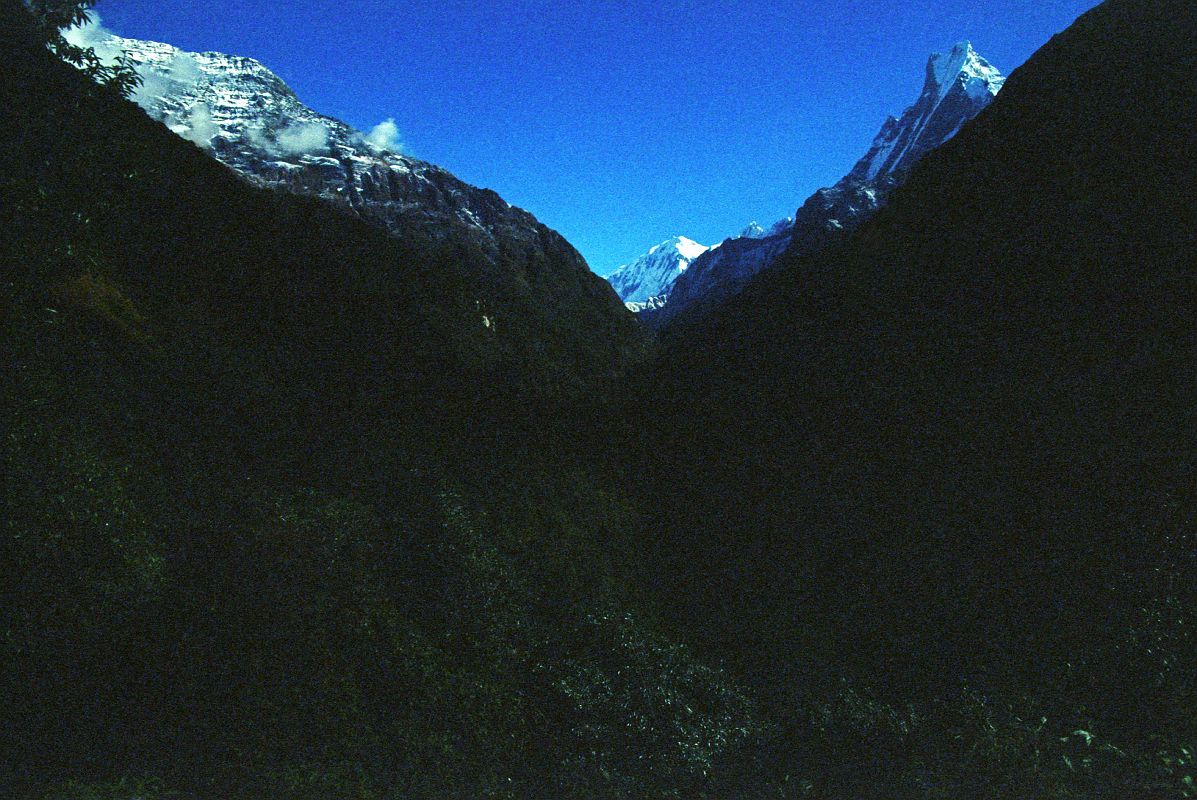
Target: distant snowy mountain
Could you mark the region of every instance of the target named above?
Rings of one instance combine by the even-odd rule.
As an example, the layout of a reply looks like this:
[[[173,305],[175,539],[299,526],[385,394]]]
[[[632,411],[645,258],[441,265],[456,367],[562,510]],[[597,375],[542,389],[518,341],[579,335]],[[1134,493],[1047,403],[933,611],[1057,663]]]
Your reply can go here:
[[[694,262],[705,255],[716,256],[711,252],[722,245],[704,246],[685,237],[678,236],[654,246],[634,262],[623,265],[606,277],[629,309],[637,313],[655,311],[666,305],[675,284]],[[753,220],[734,238],[726,240],[724,244],[740,239],[761,240],[788,232],[794,222],[793,218],[785,218],[766,228]]]
[[[679,276],[684,273],[693,261],[708,251],[709,247],[682,236],[675,236],[650,248],[646,253],[631,263],[621,266],[606,278],[629,309],[637,312],[649,308],[657,308],[663,305]]]
[[[715,305],[737,292],[791,246],[809,253],[823,246],[833,235],[852,229],[874,214],[922,156],[949,140],[992,101],[1004,84],[1005,78],[966,41],[955,45],[948,53],[932,55],[927,63],[923,88],[918,100],[898,118],[889,117],[866,154],[837,185],[819,190],[804,203],[793,220],[783,220],[767,231],[755,223],[717,249],[698,257],[678,279],[665,302],[638,309],[644,321],[658,329],[688,310]]]

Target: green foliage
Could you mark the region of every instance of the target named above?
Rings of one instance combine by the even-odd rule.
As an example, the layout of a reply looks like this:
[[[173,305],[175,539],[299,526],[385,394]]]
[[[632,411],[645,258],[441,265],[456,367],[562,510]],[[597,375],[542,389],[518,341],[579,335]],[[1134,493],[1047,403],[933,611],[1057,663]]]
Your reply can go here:
[[[121,96],[128,97],[142,84],[142,79],[127,56],[123,54],[116,59],[115,63],[107,63],[90,47],[85,48],[70,43],[63,35],[64,30],[73,27],[87,25],[90,21],[90,9],[96,4],[96,0],[26,0],[26,4],[33,17],[36,27],[52,51],[65,62],[80,70],[91,79]]]
[[[685,647],[652,634],[629,613],[609,610],[585,615],[575,624],[564,653],[575,653],[556,668],[537,665],[541,670],[554,672],[553,689],[560,694],[559,706],[564,709],[577,750],[569,765],[571,790],[579,796],[607,796],[614,786],[636,787],[636,771],[647,770],[654,778],[653,788],[664,796],[682,796],[700,789],[736,760],[746,759],[752,746],[760,742],[764,729],[749,701],[726,676],[697,662]],[[601,777],[601,783],[585,784]]]
[[[300,763],[286,766],[270,784],[270,796],[285,800],[376,800],[379,796],[369,789],[360,766],[346,765],[338,767],[320,764]]]
[[[7,577],[27,586],[50,590],[69,585],[77,590],[75,612],[100,618],[117,614],[122,607],[151,600],[165,579],[164,557],[148,520],[130,496],[128,483],[132,467],[117,464],[97,454],[98,447],[76,431],[9,417],[5,439],[0,444],[0,471],[9,507],[4,523],[4,560],[18,569]],[[42,613],[29,620],[30,633],[38,636],[64,608],[61,597],[51,602]],[[65,625],[83,624],[83,620],[71,619]]]
[[[91,273],[85,273],[63,283],[54,291],[53,298],[63,311],[76,313],[115,327],[125,337],[132,341],[147,345],[152,344],[152,338],[147,331],[147,320],[125,296],[103,276]]]
[[[787,749],[804,756],[788,768],[824,796],[931,799],[961,797],[1002,799],[1008,797],[1072,798],[1173,797],[1183,786],[1160,771],[1152,759],[1092,728],[1035,715],[1033,702],[964,691],[955,697],[893,705],[846,685],[829,698],[805,700],[788,733]]]
[[[161,781],[155,778],[136,778],[124,777],[113,782],[87,783],[72,781],[47,791],[40,800],[167,800],[179,795],[166,789]]]

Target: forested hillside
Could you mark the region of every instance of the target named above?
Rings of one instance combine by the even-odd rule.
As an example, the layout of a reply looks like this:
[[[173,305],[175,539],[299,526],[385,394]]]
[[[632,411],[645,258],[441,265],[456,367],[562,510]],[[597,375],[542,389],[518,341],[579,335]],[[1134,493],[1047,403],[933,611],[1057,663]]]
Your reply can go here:
[[[570,350],[553,333],[574,320],[544,320],[489,283],[466,237],[393,236],[314,200],[256,189],[126,101],[55,59],[39,43],[19,2],[4,2],[0,31],[6,78],[0,83],[0,364],[0,483],[4,603],[0,608],[0,792],[9,797],[146,797],[158,791],[200,797],[657,797],[709,783],[707,775],[738,753],[757,728],[749,704],[730,681],[660,634],[637,603],[629,549],[634,517],[617,469],[592,442],[607,440],[604,401],[633,351],[596,334],[590,351]],[[511,323],[487,326],[485,313]]]

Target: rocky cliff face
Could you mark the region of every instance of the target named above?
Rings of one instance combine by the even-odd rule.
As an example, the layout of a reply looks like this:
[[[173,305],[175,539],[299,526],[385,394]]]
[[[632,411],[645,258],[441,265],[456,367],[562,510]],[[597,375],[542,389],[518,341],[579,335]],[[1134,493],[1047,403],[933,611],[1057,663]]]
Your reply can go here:
[[[836,186],[820,189],[803,204],[791,224],[786,219],[767,231],[757,225],[697,259],[675,285],[666,303],[640,310],[643,321],[659,329],[684,314],[697,314],[739,292],[754,277],[790,246],[812,253],[836,236],[859,225],[878,210],[919,159],[954,136],[992,101],[1004,84],[1004,77],[966,42],[960,42],[947,53],[932,55],[927,64],[923,89],[917,102],[906,110],[900,118],[889,117],[866,154]]]

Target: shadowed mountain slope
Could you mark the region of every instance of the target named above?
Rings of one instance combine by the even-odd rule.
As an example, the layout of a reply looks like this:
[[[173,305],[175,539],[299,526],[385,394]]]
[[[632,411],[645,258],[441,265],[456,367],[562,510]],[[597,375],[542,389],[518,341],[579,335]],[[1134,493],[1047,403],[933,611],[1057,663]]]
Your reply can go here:
[[[371,800],[466,798],[843,798],[849,800],[1180,798],[1191,794],[1197,713],[1194,353],[1197,111],[1197,8],[1178,0],[1110,0],[1043,48],[959,137],[926,157],[874,221],[814,257],[793,251],[722,312],[668,338],[651,382],[626,373],[626,339],[576,346],[587,324],[542,315],[468,234],[433,235],[420,223],[388,233],[322,201],[254,188],[140,111],[55,60],[27,28],[21,2],[0,0],[0,372],[0,793],[40,800],[220,799]]]
[[[1188,673],[1171,666],[1197,655],[1180,621],[1142,632],[1151,603],[1193,604],[1192,528],[1197,431],[1190,391],[1197,373],[1197,209],[1190,200],[1197,181],[1197,7],[1191,3],[1109,0],[1056,37],[1010,78],[998,99],[971,124],[920,163],[886,209],[846,240],[813,257],[796,248],[718,314],[673,332],[659,367],[660,387],[634,401],[652,417],[638,424],[658,431],[644,466],[662,562],[683,627],[701,618],[711,648],[737,654],[742,673],[775,688],[824,672],[826,663],[893,691],[941,692],[951,685],[1028,693],[1132,739],[1186,723],[1194,692]]]

